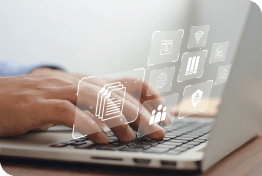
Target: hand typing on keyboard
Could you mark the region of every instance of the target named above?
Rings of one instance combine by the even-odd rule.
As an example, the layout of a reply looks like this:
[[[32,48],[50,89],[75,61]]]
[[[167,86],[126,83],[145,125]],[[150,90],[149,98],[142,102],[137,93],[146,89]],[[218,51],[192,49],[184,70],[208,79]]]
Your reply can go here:
[[[51,125],[65,125],[72,128],[76,116],[80,119],[81,127],[76,130],[84,134],[88,134],[87,131],[96,131],[95,133],[87,135],[87,138],[96,143],[107,143],[110,139],[104,131],[105,124],[103,123],[94,116],[94,112],[90,111],[83,111],[84,107],[92,105],[97,102],[93,95],[101,90],[102,85],[99,79],[91,83],[86,81],[86,93],[88,98],[83,102],[82,107],[76,107],[78,82],[84,76],[70,74],[60,71],[46,68],[37,69],[28,75],[15,77],[0,78],[0,95],[1,99],[0,108],[0,136],[5,137],[19,135],[35,129],[41,129],[50,127]],[[135,135],[132,129],[138,129],[139,121],[140,118],[146,118],[152,115],[147,111],[139,115],[137,120],[133,123],[117,126],[111,129],[117,139],[126,142],[131,141],[135,139]],[[132,103],[139,101],[136,97],[136,86],[126,84],[125,87],[132,86],[132,91],[126,92],[127,105],[130,109],[122,113],[125,117],[134,110]],[[154,139],[163,139],[165,135],[165,130],[156,124],[150,126],[155,132],[147,135],[147,137]],[[142,98],[145,102],[146,98],[146,90],[142,90]],[[149,91],[156,92],[158,90],[149,85]],[[156,108],[157,105],[151,104],[149,108]]]

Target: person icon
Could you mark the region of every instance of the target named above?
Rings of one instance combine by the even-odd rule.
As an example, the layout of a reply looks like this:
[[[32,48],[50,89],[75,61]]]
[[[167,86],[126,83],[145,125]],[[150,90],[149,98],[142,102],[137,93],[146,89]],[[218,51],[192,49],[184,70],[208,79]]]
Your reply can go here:
[[[167,108],[165,107],[164,106],[162,113],[161,122],[165,120],[166,118],[167,113],[166,112]]]
[[[157,109],[158,111],[156,115],[154,123],[156,123],[160,122],[162,114],[162,112],[161,111],[163,106],[161,105],[163,104],[160,104]]]
[[[152,112],[152,116],[150,118],[149,125],[150,125],[154,124],[156,111],[157,110],[153,110]]]

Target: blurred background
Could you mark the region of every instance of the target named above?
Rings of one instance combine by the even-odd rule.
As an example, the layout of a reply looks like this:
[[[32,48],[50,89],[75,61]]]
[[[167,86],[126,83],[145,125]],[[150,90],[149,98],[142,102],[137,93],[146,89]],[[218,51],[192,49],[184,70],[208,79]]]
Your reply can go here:
[[[170,0],[109,0],[111,1],[101,0],[92,1],[90,0],[47,0],[43,1],[27,0],[20,1],[16,0],[0,1],[0,60],[11,60],[26,64],[37,63],[52,63],[60,65],[70,72],[91,75],[100,75],[110,73],[114,73],[139,68],[145,68],[146,72],[146,79],[149,79],[150,71],[167,67],[176,66],[176,71],[174,77],[172,90],[164,95],[176,93],[180,93],[179,99],[181,100],[185,86],[203,82],[216,79],[218,67],[232,63],[237,50],[239,41],[243,30],[248,0]],[[162,31],[177,30],[182,28],[185,32],[183,38],[180,58],[177,62],[148,66],[147,62],[150,50],[150,42],[154,31]],[[178,84],[177,79],[182,54],[188,52],[199,51],[200,50],[208,50],[208,54],[204,70],[204,74],[201,78],[185,81]],[[191,26],[210,25],[209,34],[206,47],[202,48],[187,49],[187,45]],[[222,63],[216,63],[210,64],[208,62],[213,44],[219,42],[224,42],[229,41],[229,47],[226,60]],[[212,97],[220,97],[223,91],[225,84],[213,86],[211,94]]]

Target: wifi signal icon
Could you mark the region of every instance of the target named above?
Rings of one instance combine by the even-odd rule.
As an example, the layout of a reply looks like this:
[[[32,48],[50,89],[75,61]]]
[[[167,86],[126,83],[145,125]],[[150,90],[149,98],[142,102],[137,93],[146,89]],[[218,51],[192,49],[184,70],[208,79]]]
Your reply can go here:
[[[204,34],[204,32],[203,31],[199,31],[197,32],[196,32],[194,36],[195,36],[196,40],[196,43],[199,43],[200,40]]]

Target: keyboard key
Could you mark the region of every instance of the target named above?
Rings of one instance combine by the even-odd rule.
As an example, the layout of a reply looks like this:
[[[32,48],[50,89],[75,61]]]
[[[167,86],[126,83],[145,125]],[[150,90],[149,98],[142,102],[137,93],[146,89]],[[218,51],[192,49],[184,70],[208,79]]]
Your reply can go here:
[[[180,137],[174,138],[178,140],[190,141],[194,139],[195,138],[189,137],[181,137],[183,136]]]
[[[186,144],[191,145],[196,145],[194,146],[201,144],[199,143],[201,142],[193,141]]]
[[[183,143],[173,142],[169,142],[173,144],[173,146],[178,146],[183,145]]]
[[[151,145],[139,143],[133,144],[136,145],[134,146],[145,149],[149,149],[151,146]]]
[[[168,137],[164,137],[163,139],[164,141],[168,141],[172,138]]]
[[[75,143],[75,141],[66,141],[64,142],[59,143],[61,144],[65,144],[69,145]]]
[[[179,147],[189,149],[194,147],[194,145],[184,144]]]
[[[160,144],[152,148],[163,148],[172,149],[176,147],[177,146],[172,145],[174,146],[168,145]]]
[[[175,146],[177,144],[173,142],[168,142],[170,141],[166,142],[165,142],[160,145],[166,145]]]
[[[127,145],[121,145],[107,144],[109,145],[105,145],[95,148],[98,150],[118,150],[123,149],[127,147]]]
[[[118,140],[118,138],[114,136],[109,136],[108,139],[109,137],[109,142],[119,141]]]
[[[67,146],[67,144],[55,143],[57,144],[53,144],[49,146],[51,147],[54,147],[59,148]]]
[[[80,137],[82,138],[74,139],[73,139],[69,141],[82,142],[87,140],[89,140],[84,137]]]
[[[145,153],[163,153],[168,151],[170,149],[166,148],[160,148],[154,147],[147,150],[142,151]]]
[[[101,146],[102,145],[108,145],[106,144],[100,144],[89,143],[82,145],[74,147],[77,149],[95,149]]]
[[[162,140],[154,140],[159,143],[158,144],[164,143],[166,141]]]
[[[187,148],[178,147],[172,150],[175,151],[183,152],[187,150]]]
[[[136,152],[142,151],[144,148],[142,146],[134,145],[136,144],[128,146],[125,148],[120,150],[123,151]]]
[[[206,141],[207,140],[201,139],[196,139],[193,141],[202,143]]]
[[[210,138],[206,136],[203,136],[197,139],[204,140],[208,140]]]
[[[199,137],[198,135],[186,135],[188,134],[181,136],[180,137],[190,138],[195,139]]]
[[[86,142],[75,142],[69,145],[73,146],[78,146],[86,144]]]
[[[173,139],[167,142],[178,143],[186,143],[190,141],[184,140]]]
[[[154,146],[158,145],[158,142],[156,141],[142,141],[141,144],[145,145],[149,145],[153,147]]]
[[[131,149],[144,149],[144,147],[140,145],[134,144],[133,145],[129,145],[128,148]]]
[[[114,133],[111,131],[107,132],[106,132],[108,136],[114,136]]]
[[[168,138],[173,138],[178,136],[180,135],[175,135],[171,133],[168,133],[164,136]]]
[[[194,132],[187,133],[187,135],[191,135],[202,136],[205,134],[203,133],[196,132],[192,131]]]

